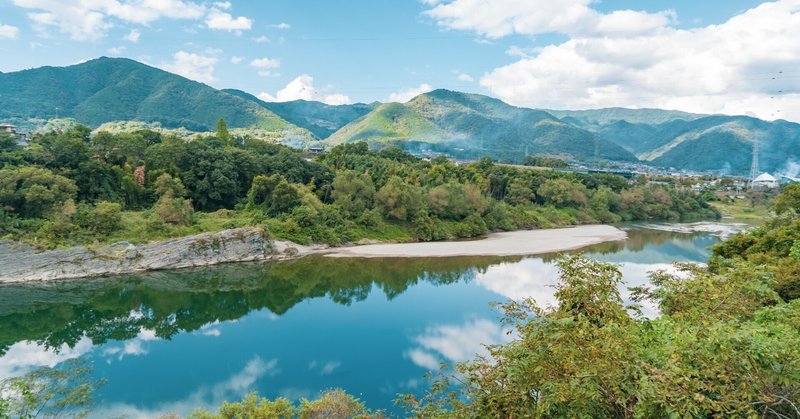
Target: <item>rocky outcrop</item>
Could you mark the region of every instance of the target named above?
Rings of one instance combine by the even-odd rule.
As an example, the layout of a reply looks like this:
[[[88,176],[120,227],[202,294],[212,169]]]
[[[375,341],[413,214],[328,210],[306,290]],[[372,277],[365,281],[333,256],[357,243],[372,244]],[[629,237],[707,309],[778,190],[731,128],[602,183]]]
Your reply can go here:
[[[299,256],[315,250],[287,242],[272,241],[260,228],[241,228],[212,233],[206,233],[140,245],[123,242],[93,250],[85,247],[40,251],[26,244],[9,241],[0,241],[0,283],[39,281],[123,274],[147,271],[216,265],[222,263],[276,260]]]

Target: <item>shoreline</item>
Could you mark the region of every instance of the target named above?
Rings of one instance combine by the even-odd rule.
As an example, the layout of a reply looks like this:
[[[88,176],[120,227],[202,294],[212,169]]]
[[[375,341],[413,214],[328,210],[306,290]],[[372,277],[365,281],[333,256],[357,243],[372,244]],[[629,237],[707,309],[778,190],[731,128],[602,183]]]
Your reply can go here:
[[[627,232],[609,225],[584,225],[582,226],[492,233],[476,240],[426,242],[387,244],[375,244],[324,249],[312,252],[328,257],[341,258],[379,258],[452,257],[475,256],[524,256],[559,252],[577,249],[600,243],[623,240],[627,238]]]
[[[303,246],[289,241],[271,240],[259,229],[250,227],[196,235],[138,245],[123,242],[113,244],[94,250],[79,246],[66,249],[39,251],[23,243],[0,240],[0,284],[49,281],[88,278],[217,265],[227,263],[276,261],[301,258],[310,255],[321,255],[327,257],[369,258],[382,257],[394,258],[484,256],[524,256],[572,250],[595,244],[627,239],[627,232],[609,225],[586,225],[563,228],[543,229],[492,233],[486,236],[464,241],[453,241],[355,245],[332,248],[322,245]]]

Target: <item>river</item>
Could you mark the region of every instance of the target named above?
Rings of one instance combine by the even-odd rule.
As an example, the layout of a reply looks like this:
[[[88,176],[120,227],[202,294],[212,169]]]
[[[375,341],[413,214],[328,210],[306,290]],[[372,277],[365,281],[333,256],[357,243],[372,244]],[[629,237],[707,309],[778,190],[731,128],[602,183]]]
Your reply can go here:
[[[225,265],[209,268],[86,280],[1,286],[0,291],[0,377],[19,375],[39,366],[55,367],[78,357],[93,365],[94,375],[108,381],[94,393],[96,404],[90,417],[118,416],[153,417],[168,413],[186,414],[198,407],[215,408],[225,400],[237,400],[253,389],[267,397],[312,398],[322,390],[339,386],[362,400],[371,408],[391,407],[398,394],[424,390],[426,372],[438,369],[440,362],[463,362],[482,352],[482,345],[508,340],[491,303],[532,296],[543,306],[553,303],[552,291],[558,273],[552,263],[553,256],[527,257],[338,259],[316,256],[278,263]],[[628,240],[592,246],[582,250],[589,256],[620,264],[627,287],[646,283],[649,271],[668,268],[672,262],[705,262],[717,237],[704,233],[685,233],[628,227]],[[658,315],[653,307],[643,307],[646,315]]]

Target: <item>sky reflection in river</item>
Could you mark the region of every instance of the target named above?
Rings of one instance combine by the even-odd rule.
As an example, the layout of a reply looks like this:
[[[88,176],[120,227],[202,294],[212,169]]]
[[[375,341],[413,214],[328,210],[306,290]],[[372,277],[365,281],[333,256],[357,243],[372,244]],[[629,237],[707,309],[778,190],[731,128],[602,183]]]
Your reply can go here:
[[[255,390],[268,397],[311,398],[325,388],[342,387],[374,407],[390,406],[398,393],[420,391],[424,372],[438,368],[439,362],[462,362],[483,351],[483,345],[510,339],[498,322],[499,312],[488,304],[532,296],[543,306],[555,304],[552,295],[557,273],[549,257],[524,258],[388,259],[351,260],[315,258],[267,265],[232,265],[200,270],[49,284],[14,285],[0,288],[0,376],[17,375],[37,366],[54,366],[67,359],[83,356],[94,362],[96,374],[109,381],[95,396],[99,403],[93,417],[127,414],[133,417],[151,417],[171,412],[185,414],[197,407],[213,407]],[[703,262],[715,237],[634,229],[628,241],[587,248],[588,255],[621,264],[626,287],[647,283],[647,272],[668,267],[673,260]],[[654,307],[645,307],[645,314],[654,315]]]

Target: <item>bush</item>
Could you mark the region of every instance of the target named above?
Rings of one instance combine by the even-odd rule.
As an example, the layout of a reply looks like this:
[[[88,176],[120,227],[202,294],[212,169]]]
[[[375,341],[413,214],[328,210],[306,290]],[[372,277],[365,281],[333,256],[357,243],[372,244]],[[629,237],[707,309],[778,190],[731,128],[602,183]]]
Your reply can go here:
[[[161,221],[171,224],[188,226],[193,224],[193,210],[191,205],[191,201],[183,198],[173,198],[170,194],[166,194],[157,202],[154,208],[155,213]]]

